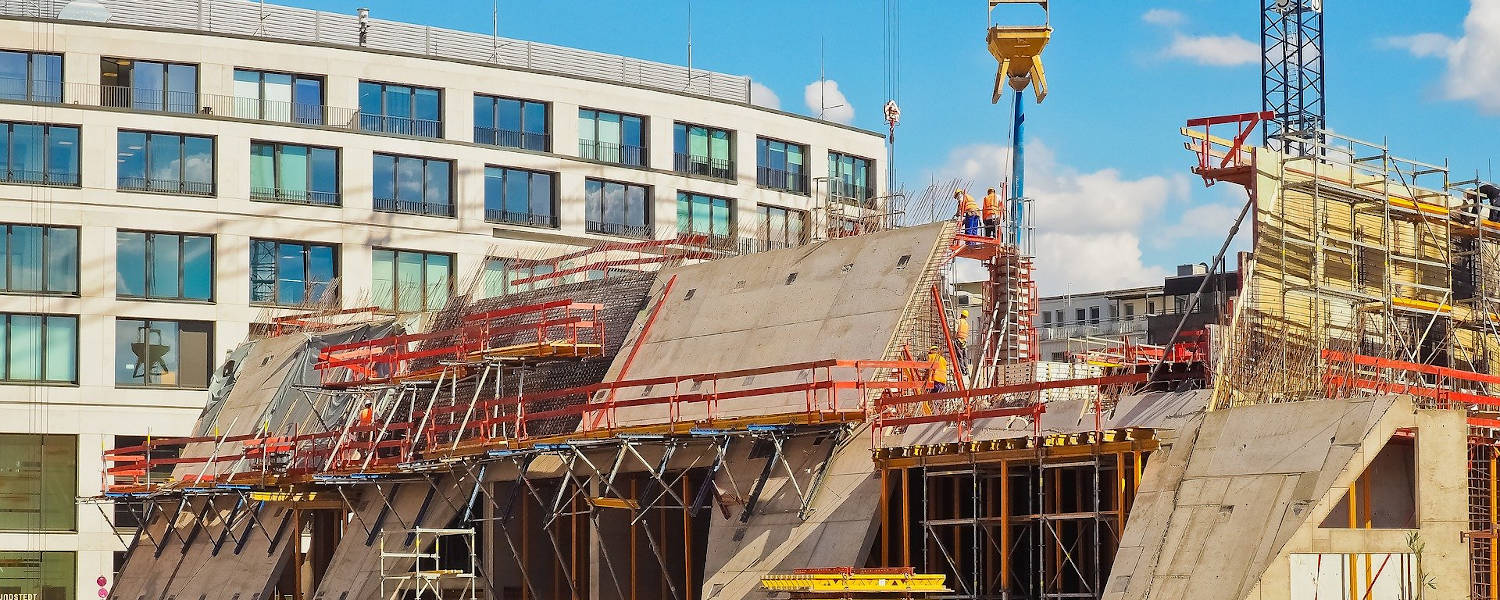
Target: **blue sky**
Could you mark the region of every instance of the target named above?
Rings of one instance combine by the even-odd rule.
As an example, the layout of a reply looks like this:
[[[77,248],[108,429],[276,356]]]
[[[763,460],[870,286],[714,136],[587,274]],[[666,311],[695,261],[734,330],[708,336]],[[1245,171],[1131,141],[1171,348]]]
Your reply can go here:
[[[1054,3],[1054,39],[1044,55],[1052,95],[1040,106],[1028,106],[1028,173],[1028,190],[1038,196],[1038,249],[1044,295],[1148,283],[1180,262],[1208,261],[1227,230],[1244,192],[1226,183],[1207,190],[1187,172],[1193,158],[1182,147],[1178,129],[1186,118],[1259,109],[1258,49],[1245,54],[1246,43],[1258,46],[1258,2],[1219,0],[1077,1]],[[1466,178],[1495,158],[1496,113],[1500,113],[1500,60],[1475,49],[1500,42],[1500,0],[1405,2],[1394,0],[1326,0],[1327,101],[1330,127],[1346,135],[1389,143],[1395,153],[1431,162],[1445,159]],[[996,64],[985,49],[986,3],[980,0],[908,0],[900,3],[901,53],[899,99],[904,113],[896,144],[898,179],[918,190],[931,178],[966,176],[981,188],[999,179],[1008,141],[1009,107],[988,102]],[[808,113],[803,90],[818,79],[820,39],[825,46],[827,76],[847,98],[856,126],[883,131],[880,108],[886,99],[884,1],[769,0],[733,2],[697,0],[693,5],[694,66],[752,77],[775,93],[783,110]],[[501,0],[500,35],[682,64],[686,62],[687,0],[645,3],[596,0],[525,2]],[[362,0],[374,17],[489,33],[490,1],[427,2]],[[340,0],[282,0],[293,5],[350,13],[358,4]],[[1015,19],[1025,19],[1028,11],[1013,9]]]

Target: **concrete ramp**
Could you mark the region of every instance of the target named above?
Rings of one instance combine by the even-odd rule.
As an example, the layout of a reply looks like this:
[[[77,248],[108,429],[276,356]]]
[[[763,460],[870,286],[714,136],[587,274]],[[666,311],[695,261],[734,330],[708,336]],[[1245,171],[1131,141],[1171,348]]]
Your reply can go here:
[[[433,528],[447,527],[470,496],[473,483],[452,475],[435,475],[431,481],[420,478],[358,486],[358,493],[350,499],[355,505],[354,516],[346,526],[322,579],[311,599],[316,600],[375,600],[380,597],[381,571],[381,532],[398,532],[416,527]],[[411,554],[422,550],[411,546],[412,537],[393,534],[386,536],[386,552]],[[413,558],[386,559],[386,568],[393,572],[409,571]]]
[[[291,510],[246,500],[237,495],[189,497],[185,503],[176,499],[161,502],[131,551],[110,594],[111,600],[262,600],[268,598],[291,552]]]
[[[1461,411],[1416,410],[1409,398],[1387,397],[1257,405],[1208,412],[1165,440],[1145,471],[1103,598],[1114,600],[1174,599],[1227,600],[1274,598],[1314,599],[1330,585],[1343,594],[1322,597],[1370,597],[1371,590],[1384,589],[1357,578],[1318,582],[1321,571],[1307,567],[1329,561],[1346,562],[1357,571],[1364,563],[1412,562],[1408,536],[1416,534],[1426,545],[1420,560],[1437,588],[1426,597],[1458,598],[1466,596],[1465,548],[1459,533],[1467,526],[1465,464],[1467,424]],[[1391,440],[1414,434],[1414,451],[1423,457],[1416,478],[1419,504],[1408,528],[1319,528]],[[1378,482],[1363,489],[1395,489],[1394,482]],[[1378,568],[1367,572],[1378,579]]]

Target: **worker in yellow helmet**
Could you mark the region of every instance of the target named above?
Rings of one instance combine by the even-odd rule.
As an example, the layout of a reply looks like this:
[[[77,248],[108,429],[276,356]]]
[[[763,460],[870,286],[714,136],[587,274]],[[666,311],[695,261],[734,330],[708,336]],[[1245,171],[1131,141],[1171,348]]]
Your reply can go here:
[[[927,378],[930,392],[935,393],[946,391],[949,383],[949,368],[947,360],[938,352],[938,346],[934,345],[930,347],[927,360],[933,364],[933,368],[929,370]]]
[[[965,309],[960,312],[959,317],[954,328],[954,339],[956,354],[956,360],[961,371],[967,374],[967,345],[969,341],[971,330],[969,319],[969,311]]]
[[[1000,202],[997,195],[995,188],[988,188],[988,193],[984,196],[982,204],[982,215],[984,231],[984,235],[990,238],[994,238],[998,237],[999,225],[1001,210]]]
[[[961,188],[954,192],[954,197],[958,202],[958,215],[962,220],[963,230],[966,235],[977,235],[980,221],[979,206],[975,199]]]

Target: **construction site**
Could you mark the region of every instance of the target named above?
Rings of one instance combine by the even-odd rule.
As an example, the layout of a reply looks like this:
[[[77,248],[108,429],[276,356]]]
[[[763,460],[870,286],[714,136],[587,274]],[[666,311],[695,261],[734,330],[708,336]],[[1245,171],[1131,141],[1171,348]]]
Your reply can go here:
[[[1239,271],[1238,294],[1220,295],[1222,321],[1192,331],[1179,323],[1169,345],[1099,344],[1058,364],[1037,352],[1033,210],[1023,184],[1025,104],[1047,119],[1043,56],[1052,25],[1003,22],[996,5],[1045,3],[993,0],[985,44],[996,61],[993,101],[1010,103],[1014,163],[995,236],[947,216],[964,195],[949,187],[826,209],[818,242],[755,253],[700,235],[570,249],[529,260],[502,296],[481,298],[479,280],[439,309],[414,315],[351,307],[268,319],[214,371],[207,405],[192,435],[105,450],[105,495],[84,500],[138,511],[139,528],[108,596],[111,600],[710,600],[750,598],[1133,599],[1500,598],[1496,542],[1500,521],[1500,187],[1327,129],[1322,98],[1322,2],[1263,0],[1264,95],[1258,112],[1184,120],[1182,163],[1206,183],[1245,190],[1245,203],[1208,272]],[[955,274],[964,262],[985,274],[979,298],[958,297]],[[916,219],[911,206],[944,204],[939,220]],[[968,338],[954,333],[961,308],[976,314]],[[1227,251],[1236,236],[1250,236],[1249,252]],[[1186,312],[1213,291],[1205,277]]]

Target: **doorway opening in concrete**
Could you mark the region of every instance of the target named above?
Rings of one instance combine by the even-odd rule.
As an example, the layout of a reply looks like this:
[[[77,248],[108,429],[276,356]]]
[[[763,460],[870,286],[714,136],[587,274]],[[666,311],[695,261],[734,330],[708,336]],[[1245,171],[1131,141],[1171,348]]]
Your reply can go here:
[[[1416,503],[1415,440],[1413,435],[1394,435],[1377,454],[1320,524],[1320,528],[1395,529],[1415,528],[1417,523]]]

